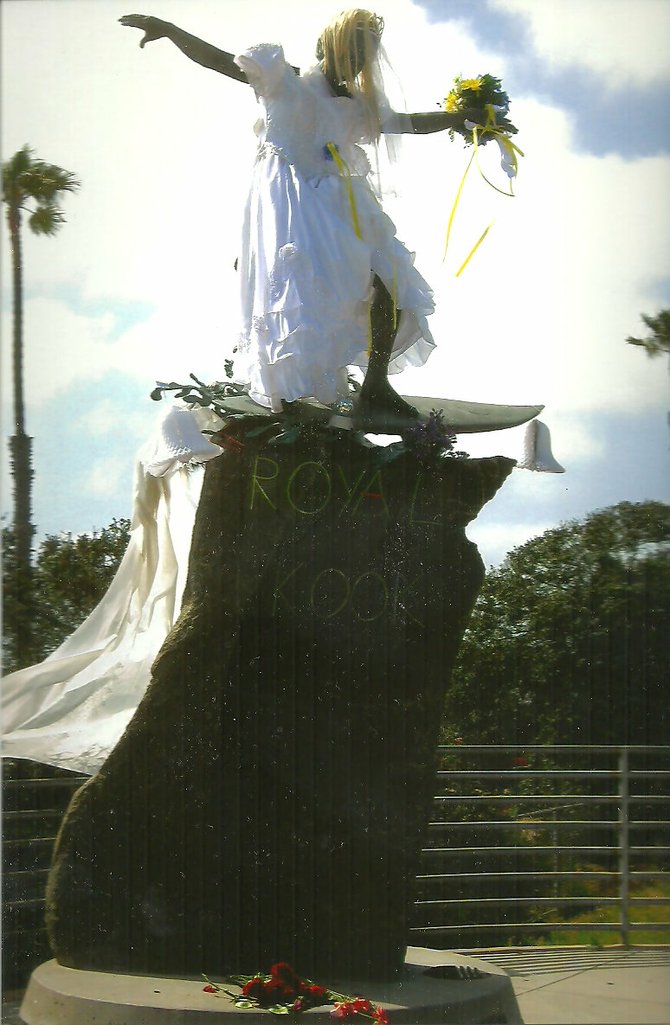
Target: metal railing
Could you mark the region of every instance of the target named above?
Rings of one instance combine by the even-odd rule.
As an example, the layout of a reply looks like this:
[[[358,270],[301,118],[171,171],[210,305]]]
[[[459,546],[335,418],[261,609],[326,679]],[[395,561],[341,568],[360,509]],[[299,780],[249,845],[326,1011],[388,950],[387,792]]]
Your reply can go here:
[[[636,932],[643,929],[667,936],[670,921],[643,922],[635,920],[636,909],[670,905],[666,884],[670,877],[670,825],[669,816],[670,746],[488,745],[455,745],[440,747],[442,767],[438,772],[433,821],[429,824],[422,862],[411,942],[443,942],[450,946],[486,946],[523,942],[524,934],[542,935],[555,930],[617,933],[625,947]],[[587,910],[614,907],[618,912],[615,922],[569,920]],[[642,887],[653,895],[637,896]],[[554,911],[563,920],[551,922]]]
[[[636,908],[670,904],[666,896],[637,896],[641,884],[657,884],[659,892],[670,877],[670,832],[668,786],[670,779],[670,746],[527,746],[455,745],[441,747],[433,819],[428,828],[417,883],[420,889],[409,941],[468,948],[498,945],[491,941],[557,930],[588,932],[618,931],[624,946],[641,929],[670,930],[670,921],[644,923],[634,920]],[[3,814],[4,984],[23,981],[32,966],[48,955],[43,922],[44,890],[54,839],[70,795],[87,777],[27,762],[4,760]],[[553,910],[566,912],[614,906],[620,912],[616,923],[547,920]],[[587,889],[602,883],[608,893],[565,893],[575,882]],[[663,809],[650,819],[653,809]]]
[[[23,988],[33,967],[51,956],[44,925],[45,889],[54,842],[65,810],[73,793],[88,776],[21,759],[2,759],[2,827],[3,833],[2,856],[2,920],[3,932],[2,955],[2,992]]]

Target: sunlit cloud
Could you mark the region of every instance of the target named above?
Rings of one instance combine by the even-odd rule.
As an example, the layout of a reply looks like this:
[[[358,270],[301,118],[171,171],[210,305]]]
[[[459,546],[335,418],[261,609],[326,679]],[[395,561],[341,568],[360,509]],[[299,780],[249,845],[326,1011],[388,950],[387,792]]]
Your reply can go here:
[[[670,38],[670,5],[664,0],[646,0],[642,3],[606,0],[561,0],[557,3],[539,2],[535,0],[489,0],[494,8],[522,15],[528,20],[533,48],[540,57],[554,66],[578,67],[587,68],[601,75],[604,89],[620,89],[627,83],[648,86],[670,78],[670,65],[668,61],[668,42]]]
[[[525,543],[532,538],[539,536],[556,524],[549,522],[534,522],[516,522],[512,524],[483,524],[475,523],[468,528],[468,535],[486,555],[489,561],[487,565],[494,565],[500,562],[509,551]]]
[[[122,481],[127,474],[128,460],[120,456],[110,456],[95,463],[84,483],[84,490],[97,497],[110,496],[117,492]]]

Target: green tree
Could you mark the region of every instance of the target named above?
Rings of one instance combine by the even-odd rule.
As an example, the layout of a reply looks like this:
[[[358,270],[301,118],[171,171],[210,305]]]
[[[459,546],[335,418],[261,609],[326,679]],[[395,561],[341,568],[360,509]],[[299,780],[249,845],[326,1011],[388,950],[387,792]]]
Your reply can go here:
[[[31,611],[33,590],[31,550],[34,531],[31,515],[32,461],[32,440],[25,431],[24,389],[23,288],[22,222],[24,213],[28,213],[28,226],[34,234],[51,236],[56,234],[65,219],[59,203],[63,194],[77,189],[80,184],[71,172],[35,158],[27,144],[3,165],[3,200],[5,204],[11,247],[13,294],[13,379],[14,433],[10,440],[11,470],[14,482],[14,525],[15,563],[17,578],[15,585],[26,597],[20,609],[21,617],[13,626],[19,659],[28,660],[31,655],[32,618]]]
[[[670,507],[657,501],[638,504],[623,503],[553,529],[509,553],[501,567],[488,574],[463,642],[446,706],[445,739],[461,736],[473,743],[656,743],[665,741],[670,663],[667,657],[667,638],[670,634]]]
[[[4,607],[7,614],[3,640],[3,657],[6,673],[23,665],[12,624],[31,614],[38,628],[35,632],[33,659],[39,661],[52,651],[75,630],[102,598],[118,568],[129,541],[129,519],[114,519],[109,526],[91,533],[74,536],[70,534],[47,535],[39,546],[33,569],[35,588],[33,609],[25,610],[25,594],[16,587],[17,577],[15,571],[16,549],[13,529],[3,529],[3,563]]]

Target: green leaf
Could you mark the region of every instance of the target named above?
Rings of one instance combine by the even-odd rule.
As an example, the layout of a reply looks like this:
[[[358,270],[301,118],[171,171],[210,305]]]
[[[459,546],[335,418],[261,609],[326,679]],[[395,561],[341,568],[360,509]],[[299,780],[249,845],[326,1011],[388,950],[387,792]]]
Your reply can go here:
[[[275,445],[286,445],[295,443],[300,438],[301,432],[299,426],[295,426],[283,432],[271,440],[270,444]]]
[[[290,1012],[290,1008],[286,1005],[279,1004],[268,1007],[268,1010],[272,1013],[277,1014],[288,1015]]]
[[[258,437],[265,433],[270,429],[270,425],[265,424],[261,426],[245,432],[245,437],[250,438]]]
[[[392,445],[382,450],[378,460],[379,465],[384,465],[393,461],[403,455],[407,450],[403,442],[396,445]]]

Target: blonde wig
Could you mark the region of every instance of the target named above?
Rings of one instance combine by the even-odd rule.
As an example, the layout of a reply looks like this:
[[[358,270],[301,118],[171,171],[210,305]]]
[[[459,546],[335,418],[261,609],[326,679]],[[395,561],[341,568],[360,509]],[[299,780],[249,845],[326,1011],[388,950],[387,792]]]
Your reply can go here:
[[[319,37],[316,55],[321,62],[324,75],[332,82],[343,86],[351,95],[360,94],[365,99],[369,110],[373,137],[379,137],[379,107],[377,94],[378,76],[377,65],[380,42],[383,29],[383,19],[368,10],[355,8],[343,12],[328,25]]]

